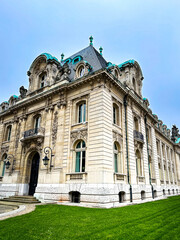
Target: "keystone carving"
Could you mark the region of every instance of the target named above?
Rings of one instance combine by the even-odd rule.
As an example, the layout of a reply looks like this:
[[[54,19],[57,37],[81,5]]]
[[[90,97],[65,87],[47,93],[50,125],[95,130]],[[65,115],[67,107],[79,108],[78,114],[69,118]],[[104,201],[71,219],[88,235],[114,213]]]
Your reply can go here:
[[[83,140],[87,141],[88,134],[87,129],[88,128],[83,128],[81,129],[72,131],[71,134],[71,139],[72,145],[76,140],[80,139],[84,139]]]

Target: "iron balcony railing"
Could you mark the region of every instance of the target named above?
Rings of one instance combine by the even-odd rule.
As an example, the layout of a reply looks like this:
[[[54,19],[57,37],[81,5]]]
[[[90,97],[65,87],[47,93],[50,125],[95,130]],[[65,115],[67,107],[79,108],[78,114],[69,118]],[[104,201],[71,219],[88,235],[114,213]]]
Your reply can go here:
[[[24,132],[23,134],[23,138],[26,138],[38,135],[44,135],[45,129],[43,128],[33,128],[35,129],[30,129]]]
[[[142,133],[136,130],[134,130],[134,139],[139,140],[142,142],[144,142],[144,137]]]

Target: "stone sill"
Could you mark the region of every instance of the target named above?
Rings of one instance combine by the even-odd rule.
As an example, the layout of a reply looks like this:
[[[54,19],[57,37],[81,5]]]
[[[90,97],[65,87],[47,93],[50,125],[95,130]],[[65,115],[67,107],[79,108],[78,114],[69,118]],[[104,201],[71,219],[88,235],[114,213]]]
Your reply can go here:
[[[115,180],[120,181],[125,181],[126,174],[120,173],[114,173],[115,179]]]
[[[71,127],[73,127],[81,125],[83,126],[88,124],[88,121],[84,122],[78,123],[75,124],[72,124]]]
[[[66,181],[77,180],[86,180],[87,176],[87,172],[76,172],[72,173],[67,173],[66,176]]]
[[[2,144],[6,144],[12,142],[10,141],[3,141]]]

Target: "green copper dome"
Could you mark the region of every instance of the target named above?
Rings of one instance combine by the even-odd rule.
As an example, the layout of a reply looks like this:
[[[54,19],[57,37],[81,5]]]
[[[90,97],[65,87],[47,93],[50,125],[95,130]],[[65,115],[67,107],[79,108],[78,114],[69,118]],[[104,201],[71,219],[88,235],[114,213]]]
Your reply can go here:
[[[45,55],[48,61],[49,59],[52,60],[57,60],[55,61],[59,62],[57,58],[52,56],[51,54],[47,53],[42,53],[40,56],[44,55],[44,57]]]

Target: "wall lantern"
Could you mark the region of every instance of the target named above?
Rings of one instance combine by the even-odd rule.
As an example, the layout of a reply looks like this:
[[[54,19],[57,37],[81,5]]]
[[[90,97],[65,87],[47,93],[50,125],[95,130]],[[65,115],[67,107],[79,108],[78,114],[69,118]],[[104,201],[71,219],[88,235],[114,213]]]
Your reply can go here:
[[[6,169],[9,169],[11,164],[10,159],[12,162],[12,167],[11,172],[12,170],[12,173],[15,168],[15,160],[13,155],[11,154],[9,154],[5,160],[4,159],[5,163]]]
[[[49,147],[45,147],[44,149],[45,157],[42,159],[45,166],[47,166],[50,159],[50,171],[52,167],[53,167],[52,162],[52,156],[53,158],[54,154],[52,154],[52,149]],[[48,156],[50,152],[50,158],[49,160]]]

